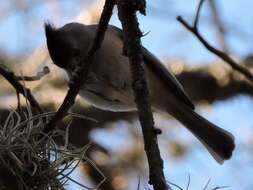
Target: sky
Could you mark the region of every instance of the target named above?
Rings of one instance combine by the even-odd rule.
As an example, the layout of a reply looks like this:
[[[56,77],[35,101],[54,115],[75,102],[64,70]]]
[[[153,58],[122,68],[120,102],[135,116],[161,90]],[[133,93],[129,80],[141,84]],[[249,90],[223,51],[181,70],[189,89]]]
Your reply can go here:
[[[184,59],[189,63],[194,65],[209,61],[213,61],[217,58],[207,51],[196,39],[191,33],[184,29],[182,25],[176,20],[176,16],[181,15],[188,21],[192,21],[198,2],[197,0],[193,0],[189,1],[185,0],[165,0],[168,2],[163,4],[161,0],[159,1],[152,1],[148,2],[147,11],[147,16],[139,16],[140,27],[144,33],[148,33],[142,40],[143,44],[154,53],[160,57]],[[59,16],[51,16],[52,10],[48,9],[47,4],[35,3],[33,7],[26,11],[13,11],[1,22],[0,29],[0,48],[7,52],[7,54],[12,56],[18,55],[29,54],[37,47],[45,44],[43,23],[49,20],[53,21],[58,27],[74,20],[78,12],[87,5],[84,2],[83,7],[75,5],[79,0],[69,1],[63,0],[59,7],[55,8],[63,11]],[[220,0],[218,4],[226,29],[228,27],[227,42],[231,52],[238,57],[243,57],[253,51],[253,45],[250,40],[253,38],[253,33],[250,26],[253,24],[253,17],[250,15],[253,4],[250,0],[239,1],[233,0]],[[207,1],[203,7],[201,15],[200,26],[200,31],[213,45],[217,45],[215,32],[215,28],[210,21],[210,16]],[[8,8],[12,2],[12,1],[0,1],[0,7],[3,11]],[[110,23],[120,27],[120,24],[115,13]],[[247,16],[240,16],[244,12],[248,13]],[[26,28],[32,29],[29,34]],[[23,21],[24,17],[26,21]]]
[[[199,112],[211,121],[230,131],[234,134],[238,146],[235,151],[232,159],[221,166],[216,163],[208,154],[200,144],[183,127],[178,129],[178,133],[177,138],[194,143],[198,143],[198,148],[193,150],[187,157],[179,161],[165,160],[165,174],[167,179],[174,183],[186,186],[189,173],[191,177],[191,183],[190,190],[203,189],[209,178],[211,178],[210,187],[221,186],[230,186],[229,190],[248,190],[252,189],[252,179],[253,161],[250,154],[247,153],[247,145],[253,133],[253,121],[252,112],[253,102],[251,97],[240,96],[229,100],[220,102],[215,102],[210,111],[200,107],[197,108]],[[162,59],[178,59],[183,60],[190,66],[194,66],[202,64],[207,64],[218,59],[206,50],[191,33],[184,29],[182,25],[176,21],[176,16],[181,15],[188,21],[192,21],[198,2],[197,0],[158,0],[156,1],[148,1],[147,16],[138,15],[140,26],[143,32],[148,34],[142,40],[143,45],[156,55]],[[24,11],[15,11],[8,13],[4,20],[0,20],[0,50],[4,52],[10,57],[15,57],[21,55],[30,55],[37,47],[45,47],[45,41],[43,23],[48,20],[53,21],[57,26],[61,26],[66,23],[73,21],[77,14],[83,7],[76,5],[77,0],[69,1],[63,0],[60,8],[62,11],[61,15],[57,17],[50,16],[52,12],[48,8],[45,4],[37,4],[31,9]],[[219,0],[219,7],[224,24],[227,29],[227,44],[234,56],[242,58],[253,52],[253,34],[252,30],[253,20],[253,2],[249,0],[237,1],[239,0]],[[105,130],[96,131],[92,134],[94,139],[115,151],[129,140],[130,136],[126,135],[128,130],[126,125],[118,129],[116,129],[112,132]],[[206,3],[201,14],[200,30],[210,43],[217,46],[216,36],[214,26],[209,21],[210,15]],[[12,1],[0,1],[0,10],[6,10],[9,8]],[[120,27],[120,24],[115,13],[110,23]],[[160,138],[161,144],[166,144],[166,134]],[[162,147],[162,157],[168,156],[164,147]],[[112,146],[114,142],[119,146]],[[26,18],[25,23],[22,18]]]
[[[145,32],[150,32],[143,40],[144,45],[152,48],[153,52],[159,56],[174,57],[182,58],[190,62],[195,65],[201,62],[212,61],[216,59],[216,56],[208,52],[192,34],[188,31],[177,21],[175,17],[180,15],[192,24],[195,11],[198,3],[196,0],[189,1],[181,0],[176,1],[170,1],[174,3],[162,4],[164,10],[168,10],[173,9],[174,15],[169,17],[170,12],[167,19],[165,15],[161,20],[151,10],[154,5],[155,7],[156,1],[152,1],[153,5],[151,4],[150,12],[151,16],[150,17],[141,17],[140,23],[145,23],[140,25]],[[246,0],[239,2],[235,0],[220,0],[218,4],[221,11],[221,15],[224,20],[225,25],[228,29],[227,43],[230,48],[232,53],[239,57],[242,57],[253,51],[253,45],[249,40],[253,38],[250,25],[253,23],[253,17],[249,16],[241,18],[241,13],[244,12],[251,13],[251,9],[253,6],[253,2]],[[217,46],[215,27],[210,21],[210,11],[207,3],[204,3],[201,13],[199,29],[202,34],[209,42],[215,46]],[[237,22],[239,18],[241,22]],[[241,29],[241,33],[237,34]],[[239,5],[240,10],[237,9]]]

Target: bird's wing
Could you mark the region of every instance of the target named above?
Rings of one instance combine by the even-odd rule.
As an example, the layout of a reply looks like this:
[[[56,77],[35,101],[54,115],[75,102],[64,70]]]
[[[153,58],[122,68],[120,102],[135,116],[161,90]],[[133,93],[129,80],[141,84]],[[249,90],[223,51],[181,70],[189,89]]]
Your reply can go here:
[[[162,82],[164,82],[167,87],[171,94],[172,93],[178,98],[191,108],[194,109],[194,105],[191,101],[187,94],[184,90],[182,86],[173,74],[171,74],[165,66],[150,52],[145,48],[143,46],[142,50],[144,63],[160,78]]]
[[[165,66],[149,51],[146,48],[142,47],[142,51],[144,63],[156,74],[167,87],[167,88],[171,94],[172,93],[178,98],[191,108],[194,109],[194,105],[190,99],[187,94],[184,90],[182,86],[172,73],[171,74]],[[123,34],[122,30],[114,26],[112,26],[110,25],[108,29],[112,32],[114,32],[123,42]]]

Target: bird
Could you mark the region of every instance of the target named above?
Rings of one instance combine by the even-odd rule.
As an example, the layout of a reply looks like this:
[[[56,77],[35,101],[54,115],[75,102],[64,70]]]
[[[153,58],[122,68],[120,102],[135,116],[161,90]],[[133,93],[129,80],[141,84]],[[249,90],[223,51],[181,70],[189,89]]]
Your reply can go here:
[[[141,46],[141,51],[143,58],[143,64],[150,94],[152,109],[171,115],[183,125],[201,142],[216,161],[221,165],[226,160],[230,159],[235,146],[234,137],[231,133],[210,122],[193,110],[195,107],[180,83],[172,73],[163,65],[159,59],[143,46]],[[85,84],[79,89],[79,95],[88,103],[99,109],[117,112],[127,112],[137,110],[132,85],[132,81],[129,60],[122,52],[124,41],[124,35],[121,29],[112,25],[108,25],[103,42],[92,59],[92,64]],[[66,24],[64,26],[57,28],[50,22],[45,22],[45,34],[48,51],[53,63],[59,67],[65,70],[70,80],[73,78],[75,69],[77,65],[87,53],[95,37],[98,24],[88,25],[74,22]]]

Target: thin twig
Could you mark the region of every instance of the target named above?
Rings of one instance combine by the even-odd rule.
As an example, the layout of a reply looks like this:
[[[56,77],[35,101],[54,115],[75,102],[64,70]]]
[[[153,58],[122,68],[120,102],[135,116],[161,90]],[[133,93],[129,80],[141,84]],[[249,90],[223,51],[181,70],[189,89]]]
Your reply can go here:
[[[16,89],[17,101],[17,110],[20,111],[21,111],[21,107],[20,98],[20,94]]]
[[[42,113],[44,112],[37,101],[33,96],[30,90],[30,89],[27,88],[20,83],[17,78],[12,71],[9,70],[5,65],[1,64],[0,65],[0,74],[14,87],[17,92],[21,94],[26,98],[27,98],[33,108],[37,109],[40,112],[38,113]]]
[[[174,183],[167,181],[169,184],[179,189],[179,190],[183,190],[183,188],[182,188],[178,185]]]
[[[91,65],[93,56],[100,47],[104,38],[105,32],[107,28],[109,20],[110,20],[112,13],[113,8],[115,4],[114,0],[106,0],[104,7],[98,26],[96,33],[96,35],[92,45],[88,52],[80,62],[79,67],[76,68],[74,77],[73,81],[70,82],[70,88],[64,100],[64,101],[58,110],[56,114],[49,123],[44,129],[42,132],[47,133],[51,131],[55,128],[57,123],[65,116],[70,108],[73,104],[81,86],[85,85],[86,82],[88,77],[87,78]]]
[[[138,176],[138,181],[137,190],[140,190],[140,182],[141,184],[140,176]]]
[[[222,18],[219,10],[217,6],[217,0],[208,0],[212,14],[212,18],[213,22],[216,27],[217,31],[217,35],[218,41],[220,45],[222,50],[227,53],[229,52],[228,47],[227,49],[226,38],[226,29],[224,23],[223,23],[221,18]]]
[[[186,188],[186,190],[189,190],[190,185],[191,181],[191,177],[189,173],[188,176],[188,180]]]
[[[209,178],[203,190],[207,190],[208,185],[209,186],[211,179],[212,178]]]
[[[136,11],[141,11],[145,14],[145,7],[146,3],[145,0],[132,1],[126,0],[117,0],[118,12],[119,18],[122,24],[124,35],[124,48],[123,53],[128,56],[129,60],[132,77],[132,87],[134,92],[136,105],[137,105],[139,117],[142,129],[144,141],[144,146],[146,153],[148,161],[149,167],[149,183],[153,186],[154,190],[165,190],[170,189],[169,185],[166,182],[165,177],[163,171],[163,160],[161,159],[160,152],[157,142],[157,135],[154,131],[154,122],[152,113],[151,109],[149,92],[147,87],[147,83],[145,78],[145,74],[143,66],[143,60],[141,48],[141,42],[140,37],[142,37],[142,33],[141,33],[136,15]],[[144,5],[141,8],[140,5]]]
[[[41,79],[43,77],[49,73],[50,73],[50,71],[48,67],[46,66],[45,66],[42,71],[36,72],[38,73],[34,76],[16,76],[17,80],[28,81],[37,81]]]
[[[194,22],[194,28],[197,28],[198,26],[200,14],[201,9],[204,2],[204,0],[200,0],[197,10]]]
[[[247,79],[253,83],[253,76],[251,72],[246,68],[240,65],[224,52],[217,49],[210,45],[202,36],[199,32],[197,25],[198,21],[199,14],[201,7],[202,2],[203,4],[203,0],[201,0],[199,4],[199,9],[198,7],[197,13],[195,19],[195,24],[192,26],[191,26],[180,16],[177,17],[177,20],[186,28],[195,35],[198,39],[209,51],[213,53],[219,57],[224,61],[228,63],[233,69],[243,74]]]
[[[217,190],[221,189],[230,188],[230,186],[219,186],[212,189],[213,190]]]

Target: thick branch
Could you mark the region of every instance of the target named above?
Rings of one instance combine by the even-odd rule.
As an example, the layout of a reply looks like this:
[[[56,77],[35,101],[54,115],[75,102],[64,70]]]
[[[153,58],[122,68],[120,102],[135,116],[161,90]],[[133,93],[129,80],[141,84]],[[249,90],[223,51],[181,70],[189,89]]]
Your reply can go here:
[[[226,62],[235,70],[243,74],[247,79],[253,83],[253,76],[251,72],[244,67],[243,67],[240,65],[229,56],[225,53],[215,48],[208,43],[202,36],[199,32],[198,27],[196,23],[198,23],[199,15],[199,13],[201,9],[201,5],[203,4],[203,0],[201,0],[197,12],[195,19],[195,24],[192,26],[191,26],[180,16],[177,17],[177,20],[182,24],[198,38],[198,39],[208,50],[216,55]]]
[[[18,79],[13,72],[8,69],[5,65],[1,64],[0,65],[0,73],[15,89],[18,93],[20,93],[30,102],[31,106],[39,111],[39,113],[43,113],[43,111],[39,104],[33,96],[30,90],[21,84],[18,80]]]
[[[186,69],[176,76],[177,78],[184,87],[184,88],[192,100],[197,103],[201,101],[205,101],[211,104],[216,101],[222,100],[223,101],[227,100],[236,96],[243,95],[253,96],[253,89],[251,84],[245,80],[238,79],[238,75],[233,74],[233,71],[227,73],[224,79],[218,80],[212,72],[208,72],[209,67],[201,67],[201,68],[190,71]]]
[[[152,184],[155,190],[167,190],[168,186],[166,183],[163,171],[163,161],[161,158],[159,148],[157,142],[157,135],[154,131],[154,124],[153,117],[150,104],[150,98],[145,77],[145,74],[143,66],[143,59],[141,51],[141,45],[140,38],[142,34],[138,26],[139,25],[136,16],[136,12],[141,8],[136,6],[142,4],[143,6],[140,10],[145,10],[145,0],[139,0],[139,2],[134,2],[127,0],[119,0],[117,1],[119,16],[122,24],[124,35],[124,53],[129,57],[130,67],[132,75],[133,83],[133,88],[135,96],[135,100],[138,110],[139,117],[143,132],[144,144],[149,166],[150,178],[149,176],[150,182],[148,183]]]
[[[107,29],[108,23],[112,14],[112,11],[115,3],[114,0],[106,0],[103,11],[101,15],[101,16],[95,38],[92,45],[87,54],[88,55],[84,55],[84,59],[81,60],[78,67],[75,69],[75,73],[73,81],[70,82],[70,88],[64,100],[64,101],[58,110],[56,114],[45,128],[44,131],[46,133],[53,130],[58,122],[65,116],[70,108],[73,104],[81,86],[85,85],[90,68],[92,63],[92,59],[97,50],[99,49],[103,41],[106,29]]]

